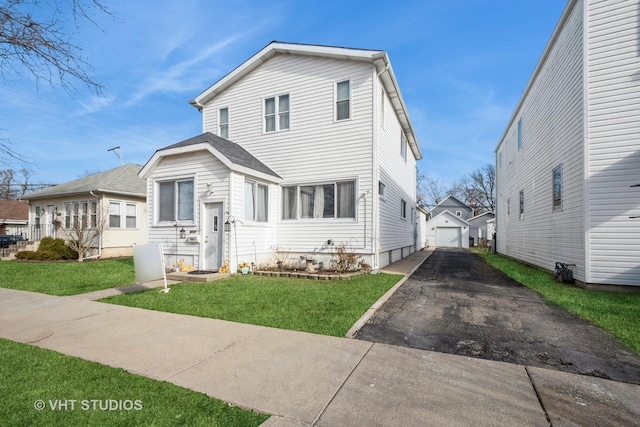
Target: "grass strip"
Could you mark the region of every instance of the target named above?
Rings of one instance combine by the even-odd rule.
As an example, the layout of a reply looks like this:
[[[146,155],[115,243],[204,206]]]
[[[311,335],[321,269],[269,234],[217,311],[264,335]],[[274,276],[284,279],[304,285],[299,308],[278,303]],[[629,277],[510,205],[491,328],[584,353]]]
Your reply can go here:
[[[156,381],[117,369],[36,347],[0,339],[0,395],[3,399],[0,409],[0,418],[3,426],[85,426],[89,425],[116,426],[146,425],[153,426],[258,426],[270,416],[240,409],[204,395],[166,382]]]
[[[133,258],[123,258],[121,259],[78,262],[40,262],[0,261],[0,287],[41,293],[60,296],[75,295],[119,286],[128,285],[135,283],[135,274]]]
[[[475,251],[492,266],[529,288],[541,294],[545,300],[586,319],[610,333],[629,348],[640,354],[640,294],[586,290],[573,285],[563,284],[556,281],[552,273],[542,269],[524,264],[497,254]]]
[[[376,300],[401,279],[403,275],[377,274],[358,276],[350,280],[330,281],[317,281],[306,279],[284,278],[247,275],[236,275],[215,282],[174,285],[168,294],[161,294],[158,289],[106,298],[100,301],[142,308],[286,329],[342,337]]]

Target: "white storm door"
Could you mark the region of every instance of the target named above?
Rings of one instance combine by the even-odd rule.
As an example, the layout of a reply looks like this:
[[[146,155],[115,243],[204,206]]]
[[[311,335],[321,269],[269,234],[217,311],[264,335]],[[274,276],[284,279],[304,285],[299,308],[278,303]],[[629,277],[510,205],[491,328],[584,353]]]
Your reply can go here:
[[[217,270],[221,267],[223,252],[223,242],[224,224],[222,212],[222,203],[208,203],[205,205],[206,221],[204,233],[204,256],[205,262],[204,269],[209,270]]]

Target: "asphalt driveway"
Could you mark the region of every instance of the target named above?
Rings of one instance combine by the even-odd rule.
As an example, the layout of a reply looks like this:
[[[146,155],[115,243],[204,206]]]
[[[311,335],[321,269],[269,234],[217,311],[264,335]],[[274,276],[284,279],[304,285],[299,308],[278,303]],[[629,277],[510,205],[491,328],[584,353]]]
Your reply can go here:
[[[640,357],[616,341],[612,336],[588,322],[560,308],[547,304],[539,294],[527,288],[485,263],[482,258],[464,249],[437,249],[422,265],[391,297],[356,335],[357,339],[545,368],[640,384]]]

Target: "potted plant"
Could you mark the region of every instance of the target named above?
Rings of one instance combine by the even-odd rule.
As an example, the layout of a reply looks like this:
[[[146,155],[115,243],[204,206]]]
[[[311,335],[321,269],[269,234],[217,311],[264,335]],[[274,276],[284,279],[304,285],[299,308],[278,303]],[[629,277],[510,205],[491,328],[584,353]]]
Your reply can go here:
[[[249,270],[249,264],[245,262],[242,262],[238,267],[239,271],[244,275],[248,274]]]

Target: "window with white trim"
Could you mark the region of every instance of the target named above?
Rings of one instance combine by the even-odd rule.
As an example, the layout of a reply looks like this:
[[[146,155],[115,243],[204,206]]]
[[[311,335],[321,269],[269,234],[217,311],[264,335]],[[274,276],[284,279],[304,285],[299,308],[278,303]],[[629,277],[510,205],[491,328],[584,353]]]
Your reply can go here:
[[[88,201],[83,201],[65,202],[64,207],[64,228],[68,229],[73,227],[88,228],[93,228],[97,227],[97,201],[93,200]]]
[[[183,180],[175,180],[158,182],[157,187],[157,200],[158,222],[194,221],[194,183],[193,179],[185,179]]]
[[[553,209],[554,211],[558,210],[562,210],[562,164],[553,169],[552,174],[552,181],[553,203]]]
[[[351,99],[350,80],[344,80],[346,81],[337,82],[335,90],[335,121],[345,120],[350,118]]]
[[[268,222],[269,192],[268,185],[254,181],[249,180],[245,180],[244,218],[246,221],[263,222]]]
[[[229,107],[219,108],[219,118],[218,122],[219,128],[219,136],[226,139],[229,139]]]
[[[308,184],[296,186],[283,186],[283,194],[282,219],[294,219],[298,218],[303,219],[344,219],[348,218],[355,219],[355,180],[349,181],[341,181],[319,184]]]
[[[290,101],[289,94],[284,94],[282,95],[276,96],[264,99],[264,132],[274,132],[282,130],[290,129]]]
[[[120,202],[110,201],[109,204],[109,228],[121,228],[121,219]]]

